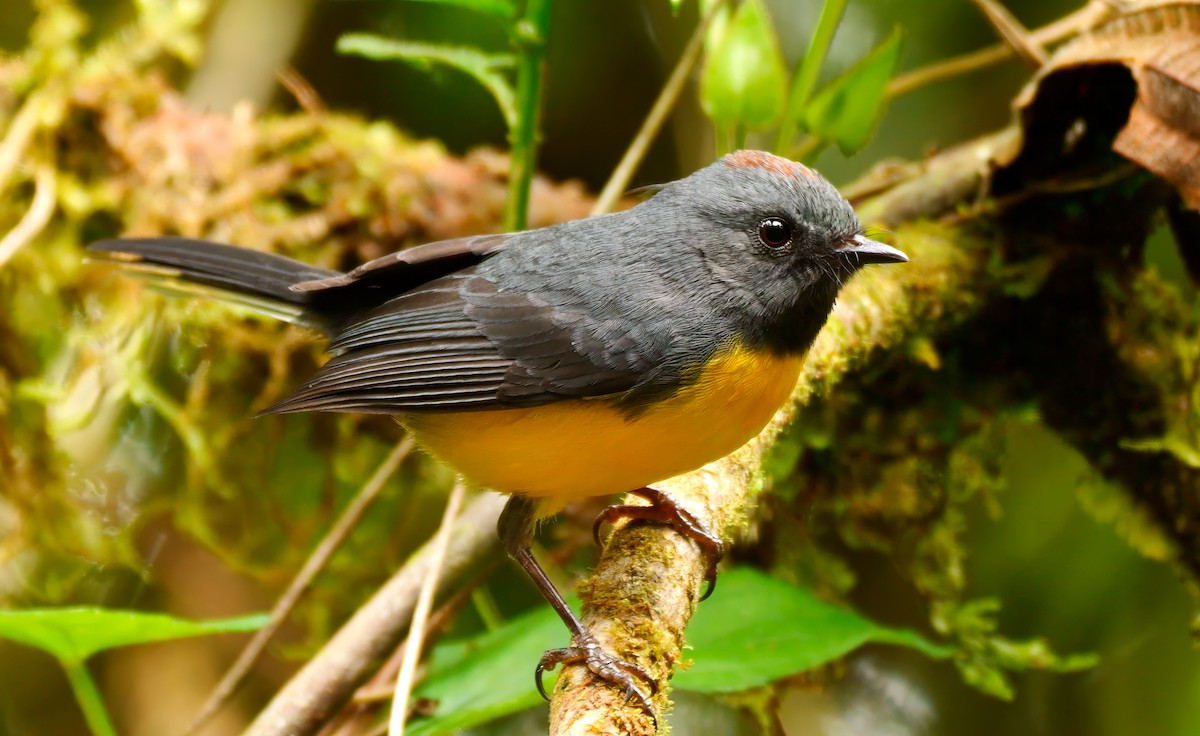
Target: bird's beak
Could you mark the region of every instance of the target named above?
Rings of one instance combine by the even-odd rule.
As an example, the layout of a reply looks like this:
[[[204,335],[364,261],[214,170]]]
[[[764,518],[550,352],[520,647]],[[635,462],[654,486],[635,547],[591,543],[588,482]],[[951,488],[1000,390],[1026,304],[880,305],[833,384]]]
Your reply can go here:
[[[879,263],[902,263],[910,261],[907,255],[901,251],[893,247],[867,238],[860,234],[848,239],[838,251],[841,254],[845,255],[847,260],[855,266]]]

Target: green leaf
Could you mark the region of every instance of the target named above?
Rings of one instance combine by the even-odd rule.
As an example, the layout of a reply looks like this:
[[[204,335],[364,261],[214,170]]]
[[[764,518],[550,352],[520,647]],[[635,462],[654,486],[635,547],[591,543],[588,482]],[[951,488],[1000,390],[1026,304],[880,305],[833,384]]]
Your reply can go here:
[[[718,127],[730,128],[734,126],[756,129],[767,127],[776,121],[783,109],[787,73],[777,37],[769,14],[762,0],[743,0],[718,45],[707,59],[701,82],[701,102],[706,112]]]
[[[782,123],[778,132],[775,149],[779,153],[787,152],[792,143],[796,128],[800,121],[796,119],[799,111],[803,110],[810,98],[826,56],[849,0],[825,0],[821,13],[804,57],[793,76]]]
[[[935,659],[951,656],[952,649],[931,643],[912,631],[881,626],[848,610],[822,601],[806,590],[768,576],[751,568],[738,568],[721,576],[714,596],[699,607],[686,633],[694,662],[690,668],[676,672],[672,683],[677,688],[703,692],[735,692],[763,686],[840,658],[865,643],[894,644],[913,648]]]
[[[749,568],[738,568],[723,574],[713,597],[700,606],[686,633],[694,661],[691,668],[675,672],[674,687],[703,692],[733,692],[761,686],[831,661],[868,642],[897,644],[911,647],[938,659],[949,656],[952,650],[930,643],[913,632],[879,626],[846,610],[818,600],[809,592]],[[529,708],[541,702],[533,683],[533,668],[545,649],[565,643],[566,631],[553,611],[547,606],[513,620],[499,628],[468,640],[443,644],[435,649],[429,675],[414,695],[438,701],[437,713],[427,719],[413,721],[410,727],[413,736],[439,736]],[[547,675],[547,690],[552,686],[552,677]]]
[[[819,138],[834,141],[844,153],[851,154],[861,149],[869,139],[881,115],[886,95],[886,86],[894,73],[900,58],[903,36],[901,29],[897,28],[884,41],[850,69],[819,92],[803,111],[805,125],[810,132]]]
[[[414,697],[434,699],[438,703],[436,713],[427,719],[414,719],[407,729],[412,736],[432,736],[449,733],[530,708],[542,701],[533,681],[533,668],[546,649],[566,643],[567,631],[553,610],[546,605],[517,618],[498,628],[468,640],[443,644],[436,647],[427,679],[414,692]],[[556,675],[548,674],[544,680],[549,691]],[[572,598],[571,605],[578,611],[578,600]]]
[[[193,621],[162,614],[88,607],[13,611],[0,611],[0,637],[45,650],[64,663],[79,663],[96,653],[110,648],[219,633],[254,631],[265,625],[270,618],[264,614],[210,621]]]
[[[511,0],[408,0],[412,2],[424,2],[428,3],[459,6],[507,20],[515,19],[517,15],[517,9],[515,3]]]
[[[461,47],[402,41],[369,34],[345,34],[338,40],[337,49],[340,53],[357,55],[376,60],[400,60],[425,69],[435,63],[451,67],[467,74],[484,86],[493,96],[509,128],[514,128],[517,118],[514,90],[510,81],[503,71],[514,67],[517,59],[511,54],[491,54],[472,47]]]

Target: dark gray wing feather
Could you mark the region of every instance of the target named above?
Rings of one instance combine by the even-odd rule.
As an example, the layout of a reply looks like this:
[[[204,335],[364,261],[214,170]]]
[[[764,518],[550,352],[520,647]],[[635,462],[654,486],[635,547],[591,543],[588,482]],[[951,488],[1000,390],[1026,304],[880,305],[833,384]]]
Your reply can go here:
[[[378,288],[391,295],[412,288],[448,274],[473,266],[502,249],[514,235],[510,233],[481,235],[438,241],[412,247],[374,259],[343,274],[336,274],[295,284],[290,287],[293,292],[308,292],[337,293],[347,289],[357,292]]]
[[[639,353],[636,337],[629,324],[604,324],[583,313],[556,307],[532,294],[502,290],[472,268],[441,278],[385,303],[344,328],[329,346],[335,355],[311,380],[267,413],[321,410],[369,413],[400,413],[517,407],[625,392],[637,386],[651,357]]]

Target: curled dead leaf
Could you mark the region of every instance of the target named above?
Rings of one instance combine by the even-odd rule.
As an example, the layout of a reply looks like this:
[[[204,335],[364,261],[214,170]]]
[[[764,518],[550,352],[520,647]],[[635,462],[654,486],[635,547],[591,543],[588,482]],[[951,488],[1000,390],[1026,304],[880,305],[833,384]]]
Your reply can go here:
[[[1024,142],[1018,155],[1009,161],[997,161],[1002,168],[1019,168],[1024,176],[1069,169],[1073,159],[1096,162],[1097,146],[1105,146],[1174,186],[1188,210],[1200,210],[1200,2],[1158,1],[1127,4],[1118,15],[1058,48],[1014,102],[1022,124]]]

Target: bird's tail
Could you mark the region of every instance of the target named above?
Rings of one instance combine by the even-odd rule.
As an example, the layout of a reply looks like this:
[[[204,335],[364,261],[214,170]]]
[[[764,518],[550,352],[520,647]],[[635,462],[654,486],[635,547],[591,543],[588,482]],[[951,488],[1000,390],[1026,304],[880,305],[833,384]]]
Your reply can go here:
[[[214,298],[278,319],[327,330],[336,315],[329,313],[328,305],[317,303],[317,291],[292,291],[291,286],[301,282],[338,276],[339,272],[317,267],[279,255],[250,249],[185,238],[164,237],[160,238],[106,240],[91,244],[88,249],[147,278],[160,288],[176,293]]]

